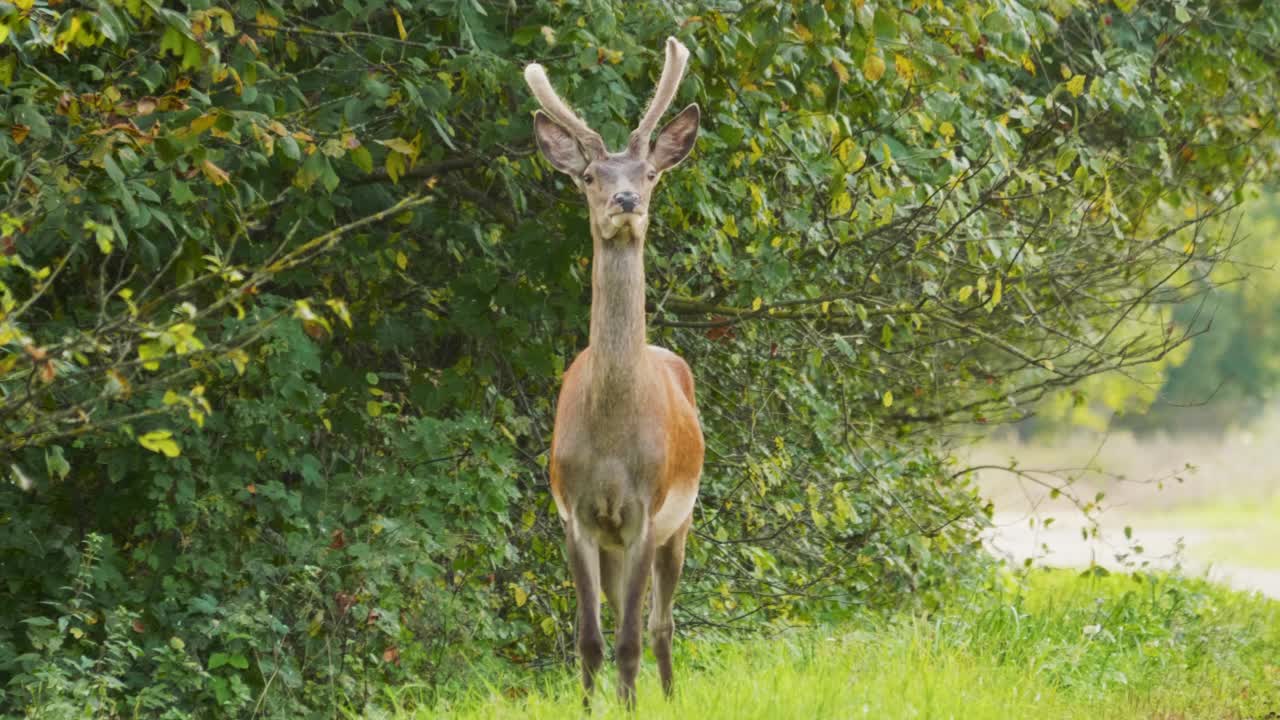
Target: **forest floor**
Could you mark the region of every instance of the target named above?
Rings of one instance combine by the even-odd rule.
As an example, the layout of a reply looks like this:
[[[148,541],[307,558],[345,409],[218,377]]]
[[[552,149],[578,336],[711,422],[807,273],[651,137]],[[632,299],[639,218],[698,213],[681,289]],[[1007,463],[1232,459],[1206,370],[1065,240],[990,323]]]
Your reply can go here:
[[[598,689],[592,718],[760,718],[996,719],[1031,718],[1262,720],[1280,718],[1280,602],[1201,581],[1154,575],[1082,575],[1078,572],[1035,570],[1020,578],[1005,573],[989,589],[961,598],[932,616],[857,617],[837,626],[794,629],[751,639],[697,637],[677,643],[677,691],[672,701],[662,699],[651,656],[645,659],[639,684],[639,715],[629,714],[613,700],[613,666],[606,664],[604,687]],[[581,696],[572,667],[561,667],[544,674],[477,671],[476,681],[447,697],[428,699],[420,688],[404,687],[390,691],[383,709],[366,711],[365,716],[401,720],[425,718],[581,718]]]

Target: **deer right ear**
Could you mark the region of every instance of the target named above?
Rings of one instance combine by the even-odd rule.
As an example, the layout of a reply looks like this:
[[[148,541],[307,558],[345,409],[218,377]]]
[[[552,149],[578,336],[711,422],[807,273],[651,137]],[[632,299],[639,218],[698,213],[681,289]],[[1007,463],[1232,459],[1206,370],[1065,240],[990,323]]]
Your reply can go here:
[[[537,144],[542,154],[555,169],[574,177],[580,177],[590,162],[576,139],[563,127],[554,121],[546,114],[540,110],[534,112],[534,132]]]

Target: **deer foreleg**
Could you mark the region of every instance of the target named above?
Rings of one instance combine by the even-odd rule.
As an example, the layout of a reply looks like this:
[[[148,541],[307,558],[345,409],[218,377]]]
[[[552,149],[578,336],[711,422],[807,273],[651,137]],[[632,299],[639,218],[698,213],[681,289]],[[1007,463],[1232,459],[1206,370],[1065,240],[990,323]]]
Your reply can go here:
[[[584,706],[589,707],[595,676],[603,662],[604,646],[600,623],[600,588],[599,553],[594,541],[574,532],[572,521],[566,527],[566,546],[577,599],[577,643],[582,671],[582,680],[585,693]]]
[[[619,671],[618,696],[628,708],[635,708],[635,685],[642,649],[642,620],[644,597],[653,563],[655,549],[652,529],[646,527],[642,537],[634,544],[627,548],[623,566],[624,580],[622,589],[621,610],[615,653]]]

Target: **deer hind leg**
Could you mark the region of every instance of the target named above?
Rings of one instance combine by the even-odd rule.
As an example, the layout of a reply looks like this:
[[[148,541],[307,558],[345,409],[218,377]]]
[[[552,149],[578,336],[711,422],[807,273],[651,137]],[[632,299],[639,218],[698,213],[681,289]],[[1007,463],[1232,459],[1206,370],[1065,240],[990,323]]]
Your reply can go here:
[[[682,573],[686,543],[690,522],[686,521],[663,546],[656,548],[653,564],[652,594],[648,627],[664,694],[670,699],[673,687],[672,646],[674,631],[673,611],[675,592]]]
[[[641,621],[646,588],[653,564],[655,548],[652,530],[647,528],[637,542],[626,549],[619,569],[622,580],[618,587],[620,608],[615,654],[619,672],[618,696],[629,710],[635,708],[635,684],[641,658],[643,637]]]
[[[582,670],[582,679],[584,690],[584,707],[589,707],[595,676],[603,662],[604,645],[600,621],[600,577],[599,554],[594,542],[574,532],[572,518],[566,526],[566,544],[577,600],[577,642]]]

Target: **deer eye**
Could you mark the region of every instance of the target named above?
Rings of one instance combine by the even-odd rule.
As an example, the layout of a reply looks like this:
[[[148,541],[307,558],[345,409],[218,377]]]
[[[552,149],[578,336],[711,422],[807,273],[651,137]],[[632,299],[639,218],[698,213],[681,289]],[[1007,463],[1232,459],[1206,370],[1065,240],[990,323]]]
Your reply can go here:
[[[589,184],[593,183],[595,177],[590,173],[583,173],[582,179],[584,183]]]
[[[654,170],[649,170],[647,173],[647,178],[651,181],[655,179],[658,173]]]

